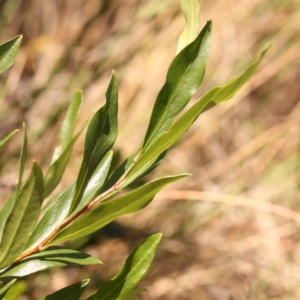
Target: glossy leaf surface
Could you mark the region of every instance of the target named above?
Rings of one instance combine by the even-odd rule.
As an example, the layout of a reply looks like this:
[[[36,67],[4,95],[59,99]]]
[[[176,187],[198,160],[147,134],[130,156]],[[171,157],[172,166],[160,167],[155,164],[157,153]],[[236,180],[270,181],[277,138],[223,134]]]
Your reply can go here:
[[[170,66],[167,74],[166,81],[159,93],[153,109],[149,125],[144,142],[143,149],[145,149],[157,139],[162,134],[170,128],[174,118],[186,105],[197,90],[202,82],[209,57],[212,25],[210,20],[204,27],[194,42],[190,44],[177,55]]]
[[[89,281],[88,279],[77,283],[73,284],[62,289],[52,294],[42,298],[39,300],[79,300],[85,289]]]
[[[118,131],[118,122],[117,118],[118,108],[118,86],[115,74],[113,72],[106,94],[106,103],[93,117],[88,127],[85,140],[83,161],[80,169],[77,181],[76,190],[72,205],[70,210],[70,214],[77,208],[84,193],[86,187],[93,173],[104,156],[112,147],[117,137]]]
[[[22,39],[22,35],[21,37],[20,35],[0,45],[0,73],[4,71],[12,65],[16,57],[16,55]]]
[[[0,278],[17,278],[25,276],[43,270],[55,267],[63,266],[71,264],[85,265],[98,264],[102,264],[101,261],[87,254],[83,253],[73,250],[60,247],[50,247],[43,251],[32,255],[6,269],[0,274]]]
[[[148,269],[154,257],[158,244],[161,239],[161,234],[155,234],[146,239],[141,245],[130,254],[122,268],[115,277],[114,277],[109,281],[103,284],[88,300],[120,300],[126,298],[140,281],[145,273]]]
[[[176,181],[187,176],[187,174],[183,174],[177,176],[167,177],[155,180],[146,184],[139,188],[125,195],[101,205],[92,210],[78,220],[76,220],[67,227],[58,233],[49,243],[51,245],[62,241],[89,234],[101,228],[121,215],[132,213],[137,211],[148,205],[159,190],[168,184]]]
[[[9,216],[5,225],[0,246],[0,268],[5,267],[14,261],[14,260],[22,251],[26,245],[30,234],[34,227],[38,218],[42,202],[43,192],[43,181],[42,172],[38,164],[35,161],[30,175],[19,195],[18,195],[13,208]]]

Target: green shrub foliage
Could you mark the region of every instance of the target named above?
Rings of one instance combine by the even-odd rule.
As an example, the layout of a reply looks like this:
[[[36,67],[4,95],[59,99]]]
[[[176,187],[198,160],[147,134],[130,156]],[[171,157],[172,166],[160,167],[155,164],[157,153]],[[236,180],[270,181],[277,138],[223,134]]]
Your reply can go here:
[[[197,101],[175,121],[173,120],[185,107],[201,84],[209,57],[212,27],[212,21],[207,22],[199,34],[199,1],[180,0],[187,25],[179,40],[177,54],[170,66],[164,83],[156,99],[147,131],[139,152],[129,157],[108,177],[113,155],[112,148],[118,136],[118,80],[113,71],[106,93],[106,102],[77,133],[73,133],[82,102],[82,92],[75,92],[60,131],[60,145],[56,148],[50,165],[44,175],[38,163],[34,162],[29,177],[23,181],[23,172],[27,154],[27,137],[25,124],[22,129],[24,135],[20,158],[19,178],[17,188],[8,199],[0,213],[0,280],[2,284],[0,291],[1,300],[18,278],[46,269],[74,264],[80,265],[101,264],[99,260],[87,254],[57,246],[57,243],[90,234],[94,232],[120,216],[138,211],[148,205],[156,194],[165,186],[189,175],[185,174],[160,178],[147,183],[121,196],[116,195],[131,183],[148,173],[161,163],[167,151],[189,128],[201,113],[214,106],[233,97],[254,73],[266,51],[239,76],[231,79],[226,83],[210,90]],[[149,237],[130,254],[121,270],[110,280],[99,287],[89,299],[124,299],[135,295],[144,289],[134,289],[151,264],[157,247],[161,239],[161,234],[156,234]],[[59,183],[67,166],[74,144],[87,124],[82,162],[77,179],[59,194],[53,197],[43,206],[43,201],[52,193]],[[0,46],[0,73],[10,67],[15,59],[22,37],[18,36]],[[43,299],[65,299],[72,300],[79,299],[88,284],[88,280],[84,280],[44,297]],[[18,130],[0,139],[0,148],[9,141]]]

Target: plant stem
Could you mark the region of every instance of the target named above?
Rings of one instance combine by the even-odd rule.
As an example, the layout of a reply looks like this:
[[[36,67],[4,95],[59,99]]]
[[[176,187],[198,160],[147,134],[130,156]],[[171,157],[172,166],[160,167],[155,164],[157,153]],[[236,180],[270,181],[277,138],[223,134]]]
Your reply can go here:
[[[33,248],[23,253],[18,257],[17,257],[13,263],[13,264],[18,262],[27,257],[42,250],[47,243],[60,231],[87,212],[89,210],[98,203],[106,197],[122,188],[122,184],[128,172],[136,162],[139,157],[139,153],[134,160],[132,164],[127,170],[117,181],[112,187],[103,193],[96,199],[92,201],[70,218],[66,220],[55,228],[44,240],[40,242],[40,244]]]

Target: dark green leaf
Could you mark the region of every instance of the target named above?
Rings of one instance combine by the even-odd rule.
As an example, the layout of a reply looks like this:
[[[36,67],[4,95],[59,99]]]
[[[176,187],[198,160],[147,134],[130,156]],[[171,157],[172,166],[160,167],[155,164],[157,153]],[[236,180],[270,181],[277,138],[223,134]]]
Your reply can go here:
[[[60,194],[52,205],[47,211],[38,224],[31,235],[26,247],[26,251],[33,248],[38,245],[62,222],[67,218],[74,194],[75,193],[76,181],[75,181],[64,191]],[[102,160],[92,177],[87,187],[83,197],[80,204],[77,208],[81,208],[91,201],[97,193],[97,192],[101,187],[106,177],[111,162],[112,156],[112,151],[109,151],[106,155]]]
[[[167,74],[166,82],[159,93],[154,106],[149,125],[144,142],[143,149],[145,149],[150,145],[162,134],[169,129],[175,116],[184,108],[200,85],[204,77],[205,71],[209,56],[211,35],[211,29],[212,25],[209,20],[194,42],[190,44],[179,53],[172,62]]]
[[[12,39],[0,45],[0,72],[2,72],[9,68],[13,63],[15,59],[16,55],[22,39],[22,36],[19,35]]]
[[[150,182],[135,190],[125,195],[101,205],[92,210],[82,217],[76,220],[56,235],[49,243],[52,245],[62,241],[89,234],[101,228],[121,215],[132,213],[137,211],[143,208],[149,204],[158,191],[168,184],[176,181],[189,175],[187,174],[181,174],[183,175],[172,176],[159,179]]]
[[[87,300],[120,300],[126,298],[132,291],[142,278],[144,274],[149,267],[154,257],[158,244],[161,239],[161,234],[155,234],[146,239],[141,245],[130,254],[121,270],[118,273],[118,274],[109,281],[100,286],[100,288]]]
[[[254,73],[263,57],[268,49],[262,52],[262,54],[260,58],[248,67],[246,71],[237,78],[233,78],[223,85],[212,89],[203,96],[174,123],[168,131],[163,134],[143,153],[141,155],[137,161],[129,171],[126,177],[125,185],[126,181],[130,182],[148,169],[152,162],[162,153],[169,148],[184,134],[197,118],[209,104],[215,105],[232,98],[235,94],[250,78]]]
[[[10,288],[16,281],[16,279],[14,279],[12,280],[0,289],[0,299],[3,299],[6,294]]]
[[[89,282],[89,279],[76,283],[62,289],[52,294],[42,298],[39,300],[79,300],[84,291],[86,287]]]
[[[182,11],[184,15],[186,22],[186,26],[180,37],[177,48],[177,53],[178,53],[195,39],[197,35],[200,22],[200,0],[180,0],[181,8]]]
[[[77,181],[76,190],[72,205],[70,210],[70,214],[76,209],[84,193],[86,187],[92,175],[103,157],[112,147],[117,137],[118,132],[117,123],[118,101],[118,86],[115,74],[113,72],[106,94],[106,103],[93,117],[88,127],[87,133],[85,138],[84,155]]]
[[[9,216],[5,225],[0,246],[0,268],[5,267],[14,261],[14,260],[23,250],[26,244],[39,216],[40,208],[42,203],[43,191],[43,179],[42,172],[38,164],[35,162],[33,166],[32,171],[29,177],[17,198],[14,206]]]
[[[27,145],[28,143],[26,126],[24,122],[23,125],[23,141],[20,156],[20,163],[19,174],[17,190],[17,195],[21,189],[22,183],[23,174],[27,157]]]
[[[0,147],[4,145],[9,139],[10,141],[10,138],[16,134],[19,130],[16,130],[12,132],[6,136],[2,139],[0,141]]]
[[[60,247],[50,247],[43,251],[32,255],[23,260],[18,263],[11,266],[0,273],[0,278],[4,279],[17,278],[25,276],[43,270],[55,267],[58,267],[73,264],[81,265],[102,264],[101,261],[87,254],[83,253],[73,250]]]

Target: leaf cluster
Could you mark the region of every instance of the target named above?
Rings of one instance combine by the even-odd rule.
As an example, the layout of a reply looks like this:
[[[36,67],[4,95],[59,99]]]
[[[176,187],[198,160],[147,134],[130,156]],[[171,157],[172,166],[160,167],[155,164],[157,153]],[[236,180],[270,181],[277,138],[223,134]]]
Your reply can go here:
[[[212,21],[207,22],[198,35],[199,23],[198,16],[200,7],[198,1],[187,1],[181,0],[182,8],[187,24],[178,44],[178,53],[168,69],[166,80],[157,96],[144,140],[138,152],[125,160],[115,171],[111,171],[111,164],[113,156],[113,147],[118,135],[118,80],[113,71],[105,96],[107,102],[74,134],[77,119],[83,99],[82,92],[75,92],[60,131],[60,144],[54,151],[50,165],[44,173],[37,162],[33,162],[31,172],[27,179],[23,181],[23,173],[27,155],[27,140],[26,125],[23,126],[23,142],[21,151],[18,184],[16,189],[9,198],[0,212],[0,279],[4,284],[0,291],[0,299],[18,278],[46,269],[73,264],[81,265],[94,264],[102,264],[99,260],[87,254],[57,246],[56,245],[67,240],[80,237],[94,232],[120,216],[135,212],[147,206],[163,187],[189,175],[183,174],[156,179],[120,196],[117,194],[139,178],[147,174],[160,164],[169,149],[189,128],[201,113],[214,106],[233,97],[254,73],[266,51],[239,76],[230,80],[223,85],[213,88],[199,99],[175,121],[175,117],[182,112],[202,83],[209,57],[212,27]],[[132,297],[143,290],[134,289],[151,264],[158,244],[161,238],[161,234],[156,234],[146,239],[138,248],[131,253],[121,270],[110,280],[99,287],[89,299],[123,299]],[[76,180],[59,194],[52,197],[44,204],[59,183],[67,167],[75,142],[87,126],[84,145],[82,163]],[[0,73],[12,65],[22,38],[18,36],[0,46]],[[47,296],[42,299],[79,299],[88,283],[87,279]],[[17,131],[15,131],[0,140],[0,147],[7,143]]]

